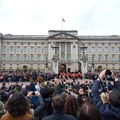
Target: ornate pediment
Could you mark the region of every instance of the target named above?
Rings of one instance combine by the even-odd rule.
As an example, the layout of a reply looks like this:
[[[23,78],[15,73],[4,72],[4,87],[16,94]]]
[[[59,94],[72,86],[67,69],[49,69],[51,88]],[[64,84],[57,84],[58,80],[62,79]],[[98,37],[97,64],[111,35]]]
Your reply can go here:
[[[49,36],[48,39],[80,39],[76,36],[68,33],[62,32],[60,33],[59,33]]]

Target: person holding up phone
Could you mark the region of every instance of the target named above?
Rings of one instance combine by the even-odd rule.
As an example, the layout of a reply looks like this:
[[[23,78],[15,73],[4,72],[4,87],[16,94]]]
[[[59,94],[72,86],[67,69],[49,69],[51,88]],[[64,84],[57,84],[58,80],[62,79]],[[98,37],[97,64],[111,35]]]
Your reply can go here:
[[[114,72],[106,70],[103,70],[100,74],[97,80],[94,82],[91,93],[93,100],[94,103],[97,107],[98,108],[103,120],[120,120],[120,80],[115,76]],[[101,99],[99,94],[99,90],[101,87],[101,83],[106,77],[107,79],[107,77],[114,81],[114,88],[110,91],[109,96],[109,102],[104,104]],[[111,74],[106,74],[108,72]],[[110,75],[109,77],[106,75]]]

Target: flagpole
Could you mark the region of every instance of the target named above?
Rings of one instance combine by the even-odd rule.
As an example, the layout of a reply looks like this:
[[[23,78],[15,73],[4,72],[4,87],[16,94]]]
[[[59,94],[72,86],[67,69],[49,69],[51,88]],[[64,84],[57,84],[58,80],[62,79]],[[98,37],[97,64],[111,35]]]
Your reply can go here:
[[[62,17],[62,31],[63,29],[63,22],[65,22],[65,21]]]
[[[62,31],[63,29],[63,19],[62,21]]]

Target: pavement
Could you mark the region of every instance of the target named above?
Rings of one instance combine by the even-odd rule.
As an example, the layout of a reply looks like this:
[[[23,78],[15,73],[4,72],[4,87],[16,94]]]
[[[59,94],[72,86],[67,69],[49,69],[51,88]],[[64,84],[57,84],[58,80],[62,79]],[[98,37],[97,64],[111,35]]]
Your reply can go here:
[[[15,82],[7,82],[5,83],[7,87],[11,85],[11,84],[15,85],[17,83]],[[91,81],[91,79],[87,79],[83,78],[85,79],[80,80],[82,79],[76,80],[79,81],[81,84],[81,82],[90,81]],[[31,83],[28,81],[26,82],[18,82],[18,84],[22,84],[29,85]],[[69,83],[70,82],[74,81],[72,79],[68,79]],[[3,82],[0,82],[0,88],[2,86]],[[52,82],[51,80],[50,82]]]

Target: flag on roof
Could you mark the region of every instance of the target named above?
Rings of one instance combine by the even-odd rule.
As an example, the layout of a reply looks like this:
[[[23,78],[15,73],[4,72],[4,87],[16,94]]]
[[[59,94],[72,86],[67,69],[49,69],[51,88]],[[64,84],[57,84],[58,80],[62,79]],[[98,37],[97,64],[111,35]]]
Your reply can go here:
[[[62,18],[62,22],[65,22],[65,19]]]

